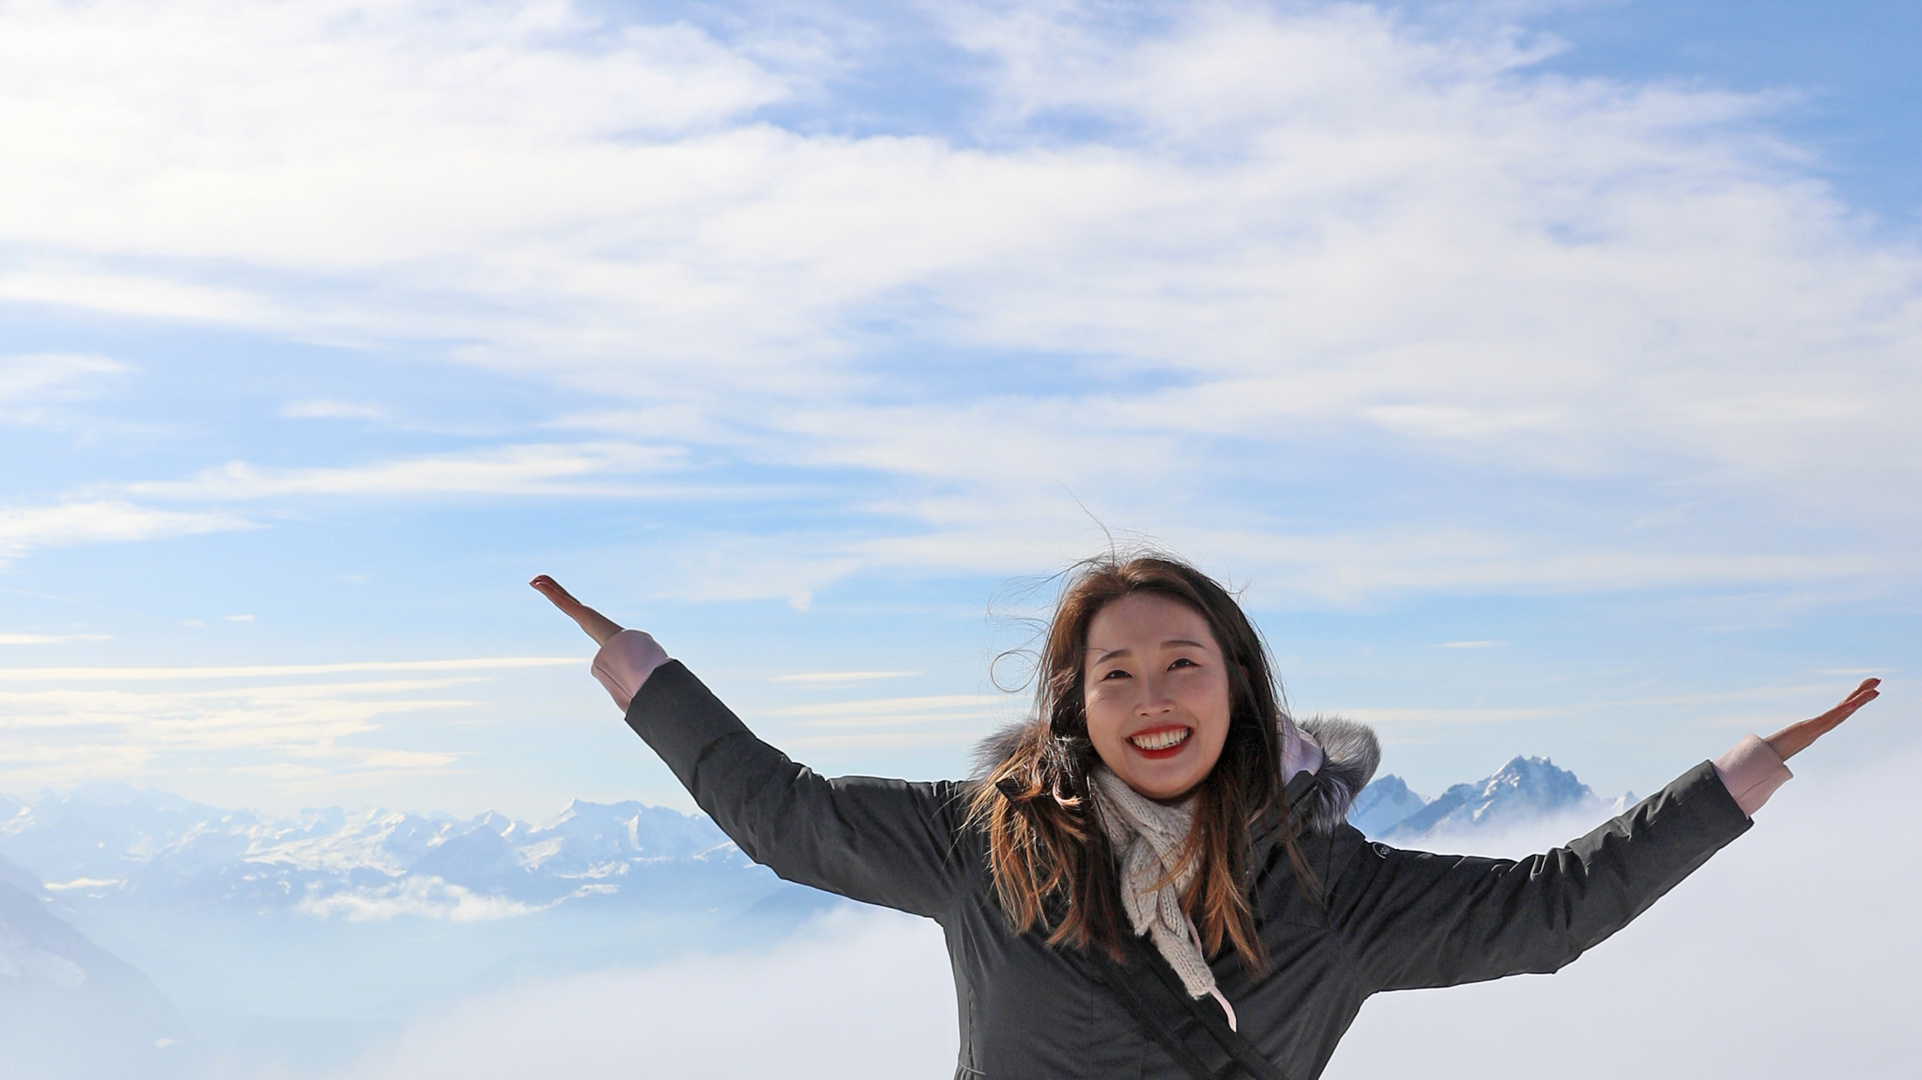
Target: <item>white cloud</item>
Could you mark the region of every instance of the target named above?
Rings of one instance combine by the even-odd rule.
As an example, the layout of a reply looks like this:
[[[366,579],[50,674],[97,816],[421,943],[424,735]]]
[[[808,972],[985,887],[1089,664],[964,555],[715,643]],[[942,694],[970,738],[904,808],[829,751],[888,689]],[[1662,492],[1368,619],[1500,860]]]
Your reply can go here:
[[[393,420],[392,413],[383,406],[362,402],[344,401],[326,398],[316,398],[292,402],[283,407],[281,415],[291,418],[320,419],[353,419],[382,422]]]
[[[955,715],[961,709],[967,717],[975,717],[984,706],[1006,706],[1010,700],[1007,695],[926,695],[790,706],[768,711],[769,716],[804,718],[811,724],[822,726],[856,726],[944,719]]]
[[[153,509],[118,500],[86,500],[39,506],[0,507],[0,562],[38,548],[100,542],[125,542],[251,528],[253,523],[230,513],[186,512]]]
[[[352,922],[386,922],[402,916],[424,917],[459,922],[491,921],[531,914],[551,905],[531,905],[502,897],[482,895],[430,875],[411,875],[389,886],[305,898],[296,907],[303,914],[322,919],[340,917]]]
[[[528,373],[614,399],[596,421],[627,437],[682,437],[726,460],[861,476],[859,533],[804,543],[776,536],[739,571],[690,565],[674,586],[693,596],[787,597],[798,607],[849,573],[892,564],[1005,573],[1046,565],[1081,525],[1062,487],[1206,558],[1249,567],[1283,594],[1321,604],[1409,590],[1598,590],[1715,582],[1913,580],[1922,394],[1922,258],[1850,213],[1765,126],[1774,100],[1678,86],[1559,79],[1530,67],[1543,51],[1501,26],[1417,31],[1368,6],[1187,5],[1152,32],[1114,28],[1097,5],[945,8],[948,42],[972,53],[987,107],[962,110],[969,141],[932,133],[845,135],[834,123],[778,128],[757,109],[800,102],[859,45],[863,27],[784,55],[750,28],[734,43],[685,25],[613,26],[565,3],[232,6],[163,2],[14,6],[0,45],[0,135],[27,166],[0,177],[0,244],[33,252],[0,285],[16,297],[257,325],[332,341],[459,341],[455,359]],[[509,449],[347,468],[271,470],[243,463],[138,489],[174,500],[417,492],[605,494],[589,474],[620,468],[577,446]],[[1620,525],[1705,500],[1700,516],[1624,537]],[[1293,499],[1334,502],[1335,527],[1286,517]],[[1512,484],[1540,481],[1575,497],[1511,499]],[[758,536],[683,558],[758,553]],[[1088,120],[1101,137],[1063,136],[1061,119]],[[1826,522],[1813,540],[1778,523]]]
[[[791,705],[753,711],[754,720],[782,746],[797,750],[824,749],[868,749],[972,744],[998,724],[1019,720],[1027,705],[1027,699],[1009,694],[934,694]]]
[[[14,424],[46,428],[77,427],[75,404],[101,395],[109,386],[131,370],[128,365],[103,356],[87,354],[43,353],[0,357],[0,424]]]
[[[777,947],[749,954],[695,955],[654,969],[612,971],[529,983],[503,993],[474,999],[414,1024],[388,1046],[335,1075],[338,1080],[377,1080],[433,1074],[492,1080],[540,1074],[597,1080],[634,1076],[638,1064],[650,1076],[943,1077],[953,1072],[956,1049],[954,994],[939,930],[931,922],[888,913],[839,913]]]
[[[104,377],[120,374],[128,370],[126,365],[106,357],[78,354],[28,354],[0,358],[0,406],[17,407],[22,401],[54,399],[85,395],[87,388]]]
[[[294,469],[263,469],[240,461],[203,472],[189,480],[140,482],[126,486],[131,493],[152,498],[223,501],[296,496],[385,497],[426,494],[512,496],[537,495],[617,495],[634,493],[634,485],[608,482],[605,477],[669,472],[683,456],[672,448],[603,443],[599,444],[542,444],[498,447],[469,452],[376,462],[365,466]]]
[[[841,672],[809,672],[775,676],[772,681],[782,683],[789,683],[812,687],[817,686],[830,686],[911,677],[922,673],[913,671],[845,671]]]
[[[1760,812],[1756,826],[1618,935],[1559,974],[1439,990],[1379,995],[1368,1002],[1325,1074],[1327,1080],[1407,1074],[1467,1080],[1489,1076],[1492,1062],[1554,1061],[1557,1074],[1584,1080],[1632,1075],[1657,1080],[1730,1075],[1832,1075],[1893,1080],[1910,1075],[1922,1043],[1909,1019],[1922,943],[1911,930],[1914,866],[1922,854],[1922,831],[1913,826],[1909,780],[1922,763],[1912,755],[1864,771],[1824,776],[1810,768]],[[551,1072],[587,1080],[632,1075],[637,1061],[657,1075],[946,1076],[953,1070],[955,1043],[953,986],[939,931],[932,923],[889,913],[848,912],[756,955],[693,956],[654,968],[534,981],[420,1018],[390,1044],[335,1075],[336,1080],[367,1080],[450,1072],[482,1080]],[[1570,1031],[1631,1031],[1634,1037],[1586,1039],[1571,1053]]]
[[[87,684],[109,681],[159,682],[321,676],[344,674],[500,670],[585,664],[579,657],[480,657],[409,661],[359,661],[334,663],[219,666],[0,668],[0,686],[10,682],[68,681]]]
[[[0,298],[95,310],[128,315],[259,324],[283,323],[286,317],[270,301],[237,289],[186,283],[164,277],[47,267],[0,276]]]
[[[583,664],[577,657],[490,657],[440,660],[170,668],[0,668],[0,789],[25,790],[166,776],[171,784],[195,777],[246,778],[272,784],[277,792],[331,793],[396,777],[440,773],[455,767],[463,755],[445,746],[404,743],[388,729],[399,719],[430,714],[459,716],[485,708],[485,702],[448,692],[488,682],[493,672]],[[385,678],[341,680],[342,675],[381,675]]]

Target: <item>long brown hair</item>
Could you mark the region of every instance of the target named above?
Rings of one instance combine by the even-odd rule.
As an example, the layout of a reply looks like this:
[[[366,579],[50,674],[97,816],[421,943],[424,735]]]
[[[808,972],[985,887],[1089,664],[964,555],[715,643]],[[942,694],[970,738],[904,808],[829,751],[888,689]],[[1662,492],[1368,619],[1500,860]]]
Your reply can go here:
[[[1034,672],[1038,710],[980,775],[971,799],[969,821],[986,833],[993,877],[1002,907],[1016,933],[1040,927],[1051,945],[1103,948],[1118,959],[1127,924],[1110,846],[1094,814],[1087,771],[1100,760],[1088,735],[1084,701],[1084,657],[1089,623],[1103,606],[1134,593],[1152,593],[1181,602],[1203,616],[1223,653],[1230,683],[1230,726],[1220,758],[1193,793],[1194,824],[1181,859],[1199,861],[1199,870],[1183,899],[1211,956],[1229,942],[1255,972],[1268,962],[1250,911],[1250,824],[1264,818],[1273,824],[1307,890],[1316,888],[1296,843],[1297,827],[1281,790],[1280,696],[1260,637],[1232,596],[1215,581],[1178,558],[1157,554],[1090,559],[1069,571]]]

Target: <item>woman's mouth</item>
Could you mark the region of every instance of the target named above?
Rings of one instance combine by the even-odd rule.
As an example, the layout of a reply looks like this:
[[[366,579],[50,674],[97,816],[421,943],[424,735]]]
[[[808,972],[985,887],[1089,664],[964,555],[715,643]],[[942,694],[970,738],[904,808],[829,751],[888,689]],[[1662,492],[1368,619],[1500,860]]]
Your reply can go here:
[[[1135,733],[1126,739],[1137,752],[1151,759],[1165,758],[1178,753],[1192,733],[1192,729],[1185,726],[1166,726]]]

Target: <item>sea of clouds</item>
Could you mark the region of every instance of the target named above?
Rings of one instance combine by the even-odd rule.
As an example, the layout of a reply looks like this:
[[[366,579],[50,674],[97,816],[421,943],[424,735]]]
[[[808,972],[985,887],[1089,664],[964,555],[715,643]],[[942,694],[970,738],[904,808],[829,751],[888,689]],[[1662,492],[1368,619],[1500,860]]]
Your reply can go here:
[[[1330,1080],[1417,1075],[1436,1080],[1532,1075],[1548,1067],[1560,1078],[1841,1075],[1857,1078],[1909,1077],[1922,1047],[1909,1015],[1922,987],[1922,936],[1915,932],[1911,898],[1922,841],[1910,790],[1922,753],[1913,753],[1866,770],[1825,776],[1816,759],[1759,814],[1756,826],[1627,929],[1560,973],[1450,989],[1378,995],[1368,1003],[1325,1075]],[[661,966],[531,982],[439,1011],[327,1080],[385,1080],[434,1073],[489,1080],[544,1074],[592,1080],[698,1072],[714,1076],[948,1076],[956,1048],[953,990],[938,927],[884,911],[832,912],[783,945],[760,955],[684,958]],[[1583,824],[1559,819],[1500,834],[1462,833],[1429,846],[1512,856],[1551,847]]]

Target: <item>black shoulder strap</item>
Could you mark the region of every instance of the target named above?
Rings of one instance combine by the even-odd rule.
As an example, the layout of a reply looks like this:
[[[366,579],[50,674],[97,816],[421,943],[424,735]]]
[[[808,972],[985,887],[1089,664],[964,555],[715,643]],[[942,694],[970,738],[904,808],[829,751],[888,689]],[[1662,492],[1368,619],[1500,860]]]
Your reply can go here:
[[[1285,1080],[1281,1070],[1246,1039],[1230,1027],[1216,1001],[1192,999],[1164,958],[1141,938],[1131,937],[1123,945],[1127,963],[1119,964],[1099,948],[1090,949],[1108,984],[1139,1024],[1196,1080]]]

